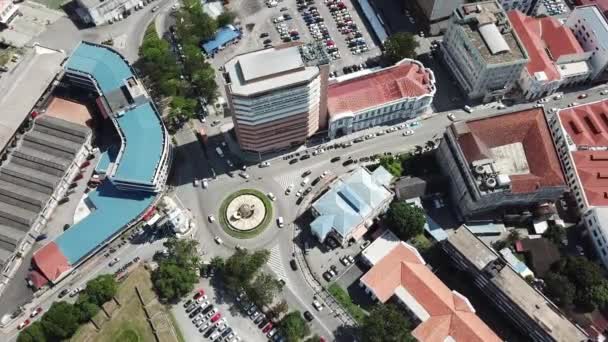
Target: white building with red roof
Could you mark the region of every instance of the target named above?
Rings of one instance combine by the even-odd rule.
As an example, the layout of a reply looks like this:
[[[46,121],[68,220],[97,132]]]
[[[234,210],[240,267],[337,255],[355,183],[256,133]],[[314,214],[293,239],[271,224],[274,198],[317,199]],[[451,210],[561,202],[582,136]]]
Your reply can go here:
[[[374,259],[365,259],[372,267],[360,280],[360,285],[374,298],[383,303],[393,299],[408,310],[411,320],[417,325],[411,334],[419,341],[429,342],[433,341],[442,342],[448,341],[461,342],[484,342],[503,341],[476,314],[475,310],[467,298],[461,294],[448,288],[427,266],[425,261],[414,247],[402,241],[387,246],[386,242],[378,245],[374,242],[366,250],[373,250]]]
[[[590,234],[591,239],[604,266],[608,268],[608,99],[561,110],[558,114],[553,116],[550,123],[552,132],[566,176],[583,221]]]
[[[518,83],[522,90],[526,99],[530,99],[547,96],[557,91],[560,87],[582,83],[588,80],[591,74],[591,69],[588,61],[591,56],[591,52],[585,52],[570,29],[554,17],[543,17],[537,18],[527,16],[518,10],[508,12],[508,18],[530,57],[526,66],[522,71]]]
[[[436,90],[434,73],[416,60],[404,59],[393,66],[357,77],[339,81],[328,86],[328,133],[330,138],[346,135],[361,130],[380,125],[389,125],[415,118],[429,110]]]

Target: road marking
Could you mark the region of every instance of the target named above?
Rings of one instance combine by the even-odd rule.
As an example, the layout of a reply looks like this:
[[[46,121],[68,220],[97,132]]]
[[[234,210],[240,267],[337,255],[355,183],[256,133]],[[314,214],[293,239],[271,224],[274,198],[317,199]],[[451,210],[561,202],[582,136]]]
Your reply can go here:
[[[269,259],[267,263],[270,268],[278,277],[287,281],[287,273],[284,266],[280,251],[280,246],[277,244],[270,249],[270,255]]]

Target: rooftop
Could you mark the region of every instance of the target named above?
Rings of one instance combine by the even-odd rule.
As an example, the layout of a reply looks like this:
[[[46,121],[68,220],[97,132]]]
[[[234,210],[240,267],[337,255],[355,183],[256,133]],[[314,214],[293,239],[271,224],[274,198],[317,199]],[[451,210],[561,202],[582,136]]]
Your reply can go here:
[[[231,25],[227,25],[218,29],[214,36],[214,38],[202,44],[203,49],[208,55],[213,54],[215,50],[241,36],[241,34],[235,27]],[[206,3],[205,6],[209,5],[214,3]]]
[[[600,11],[604,13],[608,12],[608,0],[576,0],[576,3],[583,6],[588,5],[594,5],[598,7]]]
[[[608,99],[561,110],[558,115],[561,124],[569,138],[576,147],[570,152],[586,199],[589,206],[608,206]]]
[[[371,289],[377,298],[384,303],[393,296],[398,296],[422,322],[412,331],[412,335],[420,341],[435,341],[439,342],[450,341],[485,342],[502,340],[475,314],[474,309],[468,299],[455,291],[451,291],[427,266],[423,259],[415,248],[404,242],[400,242],[387,251],[386,255],[361,278],[361,282]]]
[[[521,240],[522,251],[526,253],[532,269],[538,277],[544,277],[547,272],[549,272],[552,264],[560,259],[561,256],[558,247],[551,241],[545,238],[539,238],[531,239],[527,239]]]
[[[487,275],[489,271],[485,266],[496,260],[502,260],[493,250],[484,244],[481,240],[474,236],[466,226],[461,226],[450,235],[447,242],[460,253],[463,257],[474,265],[477,270],[482,271],[497,288],[519,308],[543,327],[545,331],[557,341],[586,341],[587,337],[583,331],[567,319],[557,307],[539,292],[532,287],[508,265],[496,270],[494,276]]]
[[[457,138],[462,152],[469,163],[479,162],[485,160],[493,160],[501,173],[509,176],[511,184],[511,193],[523,193],[532,192],[541,187],[565,186],[565,182],[557,154],[542,109],[535,108],[522,111],[491,116],[453,124],[451,128]]]
[[[230,85],[232,93],[245,96],[249,96],[285,87],[294,86],[305,83],[311,80],[319,74],[319,68],[315,65],[310,65],[305,62],[300,51],[300,46],[282,46],[259,50],[234,57],[226,63],[225,69],[230,78]]]
[[[553,17],[547,17],[539,18],[529,17],[517,10],[508,12],[509,19],[513,27],[526,49],[529,56],[529,61],[526,68],[531,76],[537,73],[543,73],[549,81],[560,79],[560,73],[556,66],[556,62],[561,56],[584,53],[584,51],[569,28],[565,26]]]
[[[521,46],[517,37],[514,31],[510,29],[510,23],[502,7],[495,1],[487,1],[468,4],[466,4],[456,9],[458,22],[468,37],[472,45],[475,46],[482,57],[489,64],[499,64],[526,59],[527,55],[525,49]]]
[[[319,215],[311,224],[312,231],[320,238],[324,239],[329,232],[334,229],[341,235],[345,237],[364,221],[371,212],[391,196],[391,193],[386,187],[388,183],[382,173],[371,173],[363,167],[359,167],[354,171],[336,182],[329,191],[313,203],[313,207]],[[376,171],[385,168],[379,167]]]
[[[63,52],[39,46],[36,46],[30,49],[27,49],[23,55],[22,60],[12,71],[5,73],[0,81],[0,108],[2,108],[2,115],[0,115],[0,150],[2,150],[14,135],[22,123],[30,113],[45,90],[51,83],[55,77],[61,70],[61,64],[66,56]]]
[[[427,95],[434,95],[436,89],[434,75],[430,69],[426,68],[419,62],[412,60],[403,60],[399,64],[362,76],[331,84],[328,87],[328,111],[330,116],[346,112],[354,113],[398,100],[403,98],[416,97]]]

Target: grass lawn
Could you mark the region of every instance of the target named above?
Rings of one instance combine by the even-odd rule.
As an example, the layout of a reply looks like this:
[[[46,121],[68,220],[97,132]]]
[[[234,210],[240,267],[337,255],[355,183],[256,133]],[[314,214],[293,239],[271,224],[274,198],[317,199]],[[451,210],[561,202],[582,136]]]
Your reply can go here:
[[[71,340],[73,342],[113,342],[117,341],[126,342],[140,342],[155,341],[154,334],[147,320],[143,309],[135,291],[135,286],[137,285],[145,302],[154,299],[154,294],[149,273],[142,266],[133,271],[130,276],[120,284],[117,295],[118,300],[121,304],[120,308],[115,312],[112,318],[103,323],[99,332],[95,332],[91,324],[83,325],[77,332]],[[153,311],[164,311],[164,315],[170,315],[170,311],[160,304],[157,304],[152,307]],[[177,331],[178,336],[182,336],[173,320],[169,320],[169,324],[173,323],[173,329]],[[176,340],[170,333],[165,340],[171,342]],[[106,316],[103,312],[98,313],[98,315]]]
[[[256,236],[264,230],[268,225],[273,217],[273,207],[269,198],[263,192],[253,189],[242,189],[231,194],[223,200],[218,215],[220,224],[226,233],[236,238],[243,239],[247,239]],[[263,202],[266,212],[265,217],[259,225],[253,229],[246,231],[240,231],[233,228],[228,221],[228,217],[226,215],[226,211],[228,206],[233,199],[241,195],[245,195],[246,194],[256,196]]]
[[[366,315],[365,311],[360,307],[352,302],[352,300],[347,292],[335,283],[334,283],[329,286],[328,290],[331,294],[340,304],[358,323],[362,323],[362,322]]]

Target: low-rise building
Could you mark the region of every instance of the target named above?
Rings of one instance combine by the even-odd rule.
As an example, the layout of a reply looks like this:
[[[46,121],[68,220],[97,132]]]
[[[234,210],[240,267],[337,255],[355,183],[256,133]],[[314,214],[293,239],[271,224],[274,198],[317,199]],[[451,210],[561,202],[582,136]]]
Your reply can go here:
[[[608,104],[608,100],[604,100],[561,110],[551,118],[551,129],[570,188],[590,237],[604,266],[608,268],[608,175]]]
[[[589,61],[592,71],[590,78],[597,82],[608,80],[608,22],[605,12],[608,7],[608,1],[604,0],[603,2],[606,6],[603,13],[598,6],[593,5],[576,7],[570,14],[564,24],[573,32],[575,37],[586,53],[592,53]]]
[[[351,240],[357,241],[365,234],[375,218],[386,211],[394,197],[394,193],[388,187],[393,176],[382,167],[378,167],[373,173],[362,167],[359,168],[332,183],[328,191],[313,203],[311,210],[315,219],[310,225],[313,234],[323,243],[328,236],[334,237],[339,243],[344,244]]]
[[[18,14],[18,9],[19,5],[14,4],[12,0],[0,0],[0,28],[4,27],[8,27],[12,21]]]
[[[579,342],[588,341],[588,337],[584,330],[570,321],[559,308],[512,269],[505,260],[492,249],[486,245],[465,226],[461,226],[452,233],[441,245],[442,249],[446,252],[458,269],[467,273],[475,284],[492,304],[523,333],[532,341],[542,341],[551,342],[566,341]]]
[[[525,98],[530,99],[547,96],[557,91],[560,87],[576,85],[587,81],[590,77],[592,71],[588,61],[591,56],[591,52],[585,52],[569,28],[553,17],[529,17],[518,11],[509,11],[508,16],[513,28],[521,40],[528,53],[529,61],[523,70],[518,82]]]
[[[464,92],[469,99],[478,99],[486,102],[500,99],[509,91],[519,78],[522,70],[528,62],[528,56],[517,35],[513,29],[505,12],[497,1],[484,1],[462,5],[454,10],[441,45],[442,58]]]
[[[392,300],[406,309],[415,326],[411,333],[418,341],[428,341],[497,342],[502,340],[476,315],[475,310],[467,298],[456,291],[449,289],[433,272],[427,265],[425,261],[414,247],[402,241],[398,241],[393,234],[386,234],[380,237],[363,252],[363,260],[372,267],[360,280],[360,285],[376,300],[382,303]]]
[[[226,92],[237,139],[242,150],[257,153],[277,151],[300,145],[321,128],[325,128],[327,122],[326,113],[327,82],[329,73],[328,58],[322,46],[313,44],[306,45],[285,45],[256,51],[236,56],[226,63],[224,76]]]
[[[132,11],[143,7],[149,0],[76,0],[77,7],[75,12],[83,23],[98,26],[98,25],[109,24],[122,19]]]
[[[420,62],[409,59],[404,59],[393,66],[353,78],[348,78],[328,85],[328,132],[330,139],[380,125],[390,125],[417,117],[431,110],[432,101],[436,90],[434,74],[430,69],[424,67]]]
[[[539,204],[556,201],[567,189],[564,177],[546,119],[542,109],[535,108],[517,112],[495,115],[454,123],[447,128],[436,154],[442,173],[450,179],[449,194],[459,216],[465,220],[490,214],[495,217],[505,213],[516,213],[533,209]]]

